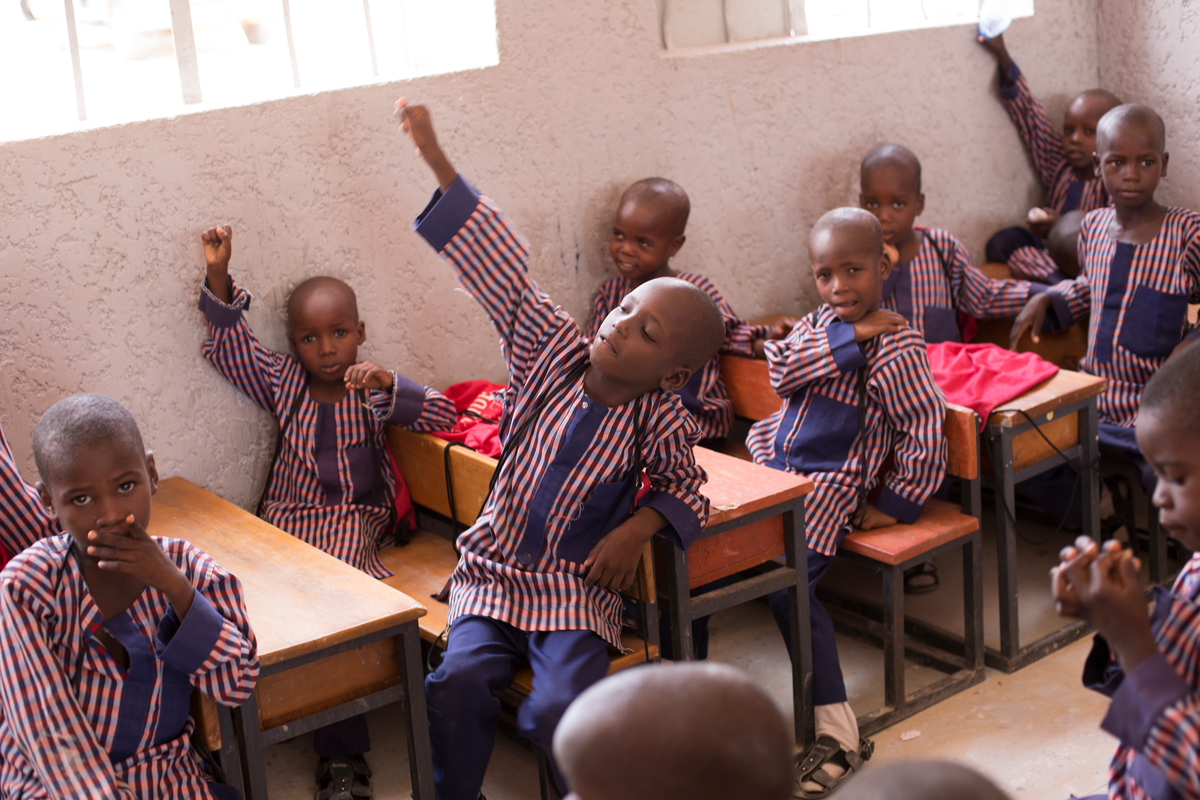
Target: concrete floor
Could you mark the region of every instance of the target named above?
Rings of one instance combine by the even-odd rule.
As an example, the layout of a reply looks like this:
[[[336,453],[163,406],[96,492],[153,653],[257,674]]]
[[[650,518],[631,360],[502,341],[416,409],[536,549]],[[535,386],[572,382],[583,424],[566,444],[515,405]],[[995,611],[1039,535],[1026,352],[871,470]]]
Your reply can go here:
[[[1015,797],[1066,798],[1103,792],[1115,741],[1098,728],[1108,700],[1083,688],[1078,681],[1090,644],[1089,636],[1010,676],[988,669],[986,681],[876,735],[875,763],[914,757],[942,757],[960,760],[985,772]],[[790,716],[792,707],[790,671],[783,643],[764,603],[750,603],[713,616],[710,658],[739,666],[755,678]],[[1059,549],[1073,538],[1039,523],[1022,520],[1019,552],[1022,643],[1061,626],[1050,600],[1047,575]],[[388,707],[369,715],[374,748],[368,759],[374,771],[375,797],[379,800],[399,800],[410,797],[406,745],[397,712]],[[539,797],[534,753],[517,741],[500,734],[483,789],[489,800],[531,800]],[[270,747],[266,755],[270,793],[273,800],[312,798],[314,789],[311,739],[308,735]],[[859,714],[883,704],[882,657],[879,648],[839,636],[839,650],[851,703]],[[953,553],[938,560],[942,584],[935,592],[906,599],[909,614],[961,632],[961,559]],[[985,628],[988,645],[998,645],[995,550],[989,517],[984,524]],[[826,580],[843,589],[869,596],[881,593],[876,573],[836,561]],[[910,690],[942,675],[935,670],[910,663],[905,677]],[[900,734],[915,731],[921,735],[902,742]]]

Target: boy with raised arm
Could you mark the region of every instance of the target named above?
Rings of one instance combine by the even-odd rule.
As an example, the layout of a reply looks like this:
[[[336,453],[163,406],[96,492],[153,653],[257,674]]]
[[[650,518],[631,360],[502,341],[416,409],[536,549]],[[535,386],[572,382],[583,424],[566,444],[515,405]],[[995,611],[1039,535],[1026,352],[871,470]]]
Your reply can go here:
[[[193,687],[223,705],[238,706],[250,696],[260,669],[239,580],[186,541],[148,536],[146,531],[158,482],[153,455],[145,449],[134,417],[116,401],[97,395],[77,395],[58,402],[41,416],[34,433],[34,454],[41,480],[37,485],[45,510],[66,532],[37,541],[18,556],[0,573],[0,778],[0,795],[10,798],[120,798],[124,800],[185,800],[241,797],[232,787],[213,782],[190,749],[195,724],[189,712]]]
[[[785,340],[765,344],[772,386],[785,401],[779,411],[752,426],[746,442],[756,463],[809,476],[815,488],[805,501],[816,740],[800,760],[796,797],[823,798],[870,756],[874,745],[860,738],[855,716],[849,704],[839,662],[832,620],[817,598],[816,588],[847,532],[914,522],[945,475],[946,447],[943,431],[946,405],[930,371],[925,342],[900,314],[880,307],[881,294],[891,266],[879,220],[863,209],[842,208],[826,213],[810,232],[809,248],[816,285],[824,304],[799,322]],[[787,591],[769,595],[772,612],[790,650]],[[868,499],[888,452],[894,452],[894,463],[875,502]]]
[[[989,262],[1007,263],[1014,251],[1022,247],[1031,246],[1041,251],[1045,261],[1051,260],[1044,248],[1043,240],[1061,215],[1076,209],[1086,212],[1107,207],[1110,195],[1092,168],[1092,155],[1095,150],[1097,125],[1102,116],[1121,102],[1114,94],[1102,89],[1090,89],[1076,96],[1067,107],[1061,131],[1056,130],[1038,99],[1032,95],[1024,75],[1009,55],[1002,35],[990,39],[981,36],[978,41],[993,54],[998,64],[1001,99],[1031,155],[1037,172],[1046,192],[1046,206],[1029,210],[1027,217],[1028,228],[1014,227],[999,231],[987,242],[986,255]],[[1043,264],[1039,272],[1053,271],[1053,264]]]
[[[589,341],[566,312],[554,304],[528,273],[528,246],[501,211],[458,174],[438,144],[427,108],[396,103],[400,122],[440,184],[415,229],[451,267],[465,290],[482,305],[499,334],[509,376],[499,428],[504,448],[489,497],[474,526],[459,537],[460,560],[450,582],[450,624],[444,662],[425,680],[439,800],[477,800],[495,738],[500,704],[491,691],[509,685],[516,662],[528,662],[534,671],[533,692],[518,710],[517,728],[549,755],[556,724],[571,701],[608,672],[608,647],[620,647],[621,591],[633,586],[644,544],[660,529],[686,548],[707,522],[708,502],[699,490],[707,477],[691,456],[700,431],[675,394],[718,350],[724,338],[723,318],[709,296],[692,284],[672,278],[651,280],[629,294]],[[651,488],[634,506],[643,469]],[[556,783],[565,784],[551,756]]]
[[[307,279],[293,290],[287,302],[288,338],[293,354],[272,352],[257,341],[243,315],[252,297],[229,277],[232,231],[228,226],[209,229],[202,236],[207,267],[199,302],[212,337],[203,346],[203,355],[234,385],[278,419],[280,429],[275,454],[258,513],[278,528],[379,579],[392,575],[378,558],[378,550],[392,540],[396,523],[394,478],[386,458],[385,424],[395,424],[417,431],[453,429],[457,416],[453,403],[442,395],[399,374],[358,359],[358,348],[367,338],[354,291],[342,281],[322,276]],[[348,800],[352,791],[370,791],[370,771],[363,754],[371,750],[366,716],[358,715],[314,731],[314,748],[318,755],[316,800]]]
[[[25,481],[16,466],[11,450],[2,430],[0,430],[0,549],[0,565],[38,540],[59,533],[59,528],[53,519],[42,506],[36,488]]]

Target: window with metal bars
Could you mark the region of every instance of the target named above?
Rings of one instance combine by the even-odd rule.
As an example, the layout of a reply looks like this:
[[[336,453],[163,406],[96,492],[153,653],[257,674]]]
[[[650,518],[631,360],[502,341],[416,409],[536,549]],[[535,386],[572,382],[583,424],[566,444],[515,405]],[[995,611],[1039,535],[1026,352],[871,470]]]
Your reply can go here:
[[[498,65],[494,0],[0,0],[0,109],[0,141],[28,138],[95,126],[173,115],[188,109],[240,105],[307,92]]]

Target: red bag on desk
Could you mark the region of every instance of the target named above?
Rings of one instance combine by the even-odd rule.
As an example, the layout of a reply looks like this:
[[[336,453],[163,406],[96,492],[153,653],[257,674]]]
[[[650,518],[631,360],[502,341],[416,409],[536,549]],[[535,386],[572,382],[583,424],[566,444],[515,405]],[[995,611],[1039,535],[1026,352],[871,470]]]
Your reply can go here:
[[[434,431],[433,435],[448,441],[460,442],[483,455],[495,458],[501,454],[501,444],[498,433],[498,423],[503,406],[493,395],[505,386],[483,380],[474,380],[451,385],[442,393],[455,404],[458,417],[455,427],[450,431]]]
[[[979,415],[982,425],[996,408],[1055,375],[1059,368],[1033,353],[1015,353],[992,344],[965,344],[944,342],[927,345],[929,361],[934,380],[942,390],[948,402],[972,409]]]

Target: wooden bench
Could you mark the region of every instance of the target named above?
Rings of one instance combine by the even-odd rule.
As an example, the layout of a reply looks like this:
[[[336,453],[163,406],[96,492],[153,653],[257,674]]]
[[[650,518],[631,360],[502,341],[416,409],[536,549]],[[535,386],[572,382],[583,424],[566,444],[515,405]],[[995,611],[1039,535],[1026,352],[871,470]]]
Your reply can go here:
[[[252,697],[232,713],[206,699],[198,705],[197,727],[213,750],[229,754],[235,739],[245,797],[250,800],[268,797],[262,747],[390,703],[402,702],[414,798],[434,800],[433,773],[417,625],[425,610],[420,603],[179,477],[162,481],[153,502],[150,534],[189,540],[240,579],[258,646],[260,676]],[[230,758],[223,762],[231,772]]]
[[[1063,369],[1077,370],[1079,361],[1086,355],[1088,327],[1088,320],[1084,318],[1060,333],[1043,333],[1037,343],[1033,342],[1031,334],[1027,331],[1019,341],[1017,347],[1017,352],[1032,352]],[[972,342],[977,343],[992,343],[1007,349],[1013,322],[1012,318],[1011,319],[978,320],[978,331]],[[1015,278],[1006,265],[997,263],[985,263],[978,268],[988,277],[999,280],[1009,280]]]
[[[883,606],[864,602],[844,592],[822,589],[822,598],[829,598],[831,615],[839,626],[882,642],[885,661],[885,706],[858,716],[860,730],[867,736],[984,680],[980,475],[978,448],[978,418],[971,410],[952,405],[947,408],[944,430],[948,444],[947,473],[961,480],[962,507],[930,499],[916,523],[848,534],[838,551],[838,557],[864,564],[883,573]],[[961,547],[963,554],[964,635],[960,637],[928,624],[904,618],[903,571]],[[756,421],[778,410],[783,401],[770,385],[766,361],[723,355],[721,369],[737,415]],[[920,639],[918,654],[922,662],[942,669],[949,674],[909,696],[904,689],[905,625]]]

